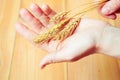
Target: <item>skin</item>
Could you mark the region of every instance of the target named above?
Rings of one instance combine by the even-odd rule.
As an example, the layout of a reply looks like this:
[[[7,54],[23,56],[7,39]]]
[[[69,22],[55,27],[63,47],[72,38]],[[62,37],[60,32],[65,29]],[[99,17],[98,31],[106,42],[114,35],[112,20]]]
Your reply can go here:
[[[109,1],[104,4],[104,5],[99,8],[99,12],[102,13],[100,14],[107,18],[112,19],[116,19],[117,18],[116,14],[120,13],[120,0],[109,0]]]
[[[119,58],[120,54],[119,55],[120,49],[120,36],[119,38],[120,33],[120,29],[118,28],[112,27],[107,23],[99,20],[89,19],[81,19],[81,20],[74,34],[66,39],[61,43],[59,44],[59,42],[60,41],[50,41],[49,43],[45,43],[41,45],[37,44],[36,45],[33,41],[36,36],[48,28],[53,26],[54,25],[54,21],[53,23],[49,23],[50,18],[54,16],[56,13],[47,5],[45,5],[45,4],[40,7],[36,4],[31,4],[30,8],[31,12],[29,10],[25,9],[21,9],[20,11],[20,15],[21,17],[24,21],[25,22],[31,26],[31,29],[30,29],[22,23],[21,22],[17,22],[15,26],[17,32],[22,36],[32,43],[40,48],[43,48],[46,52],[50,53],[46,55],[42,60],[40,64],[40,67],[43,68],[47,65],[53,63],[64,62],[75,61],[80,59],[84,57],[94,53],[97,52],[112,56]],[[58,47],[58,43],[59,45]]]

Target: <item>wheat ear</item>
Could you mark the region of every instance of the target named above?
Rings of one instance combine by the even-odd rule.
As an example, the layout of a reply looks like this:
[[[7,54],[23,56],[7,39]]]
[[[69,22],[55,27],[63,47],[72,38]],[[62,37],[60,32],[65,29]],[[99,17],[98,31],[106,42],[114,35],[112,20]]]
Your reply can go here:
[[[82,18],[76,18],[78,19],[74,19],[67,24],[63,30],[58,33],[59,34],[55,36],[54,39],[55,40],[61,40],[61,41],[73,34],[75,30],[79,24],[79,23],[81,19]]]
[[[37,36],[34,40],[35,43],[41,43],[41,44],[49,40],[60,31],[63,27],[65,25],[69,22],[70,19],[67,19],[63,20],[52,27],[48,29],[48,30]]]

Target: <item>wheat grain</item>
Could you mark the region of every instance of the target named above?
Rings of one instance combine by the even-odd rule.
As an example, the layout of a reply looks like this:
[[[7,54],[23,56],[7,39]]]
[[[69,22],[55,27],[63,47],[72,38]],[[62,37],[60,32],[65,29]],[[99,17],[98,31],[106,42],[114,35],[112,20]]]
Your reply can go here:
[[[62,29],[64,25],[66,25],[69,21],[71,19],[66,19],[64,20],[63,20],[49,29],[43,33],[37,36],[34,40],[35,43],[41,43],[41,44],[45,42],[46,41],[48,41]]]
[[[67,12],[65,11],[63,12],[61,12],[57,14],[50,19],[50,22],[58,22],[65,18],[65,17],[69,12],[68,10]]]

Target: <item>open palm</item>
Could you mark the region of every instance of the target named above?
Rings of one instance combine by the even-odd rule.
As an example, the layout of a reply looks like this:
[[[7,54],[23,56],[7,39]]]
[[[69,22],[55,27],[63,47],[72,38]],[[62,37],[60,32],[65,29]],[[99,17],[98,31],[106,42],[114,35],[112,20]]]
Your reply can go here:
[[[102,33],[106,25],[110,25],[106,23],[98,20],[90,19],[81,19],[80,23],[77,28],[74,34],[63,41],[63,42],[59,44],[59,43],[59,41],[50,41],[49,43],[45,43],[41,45],[37,44],[34,43],[33,40],[37,35],[42,33],[42,32],[48,28],[53,26],[55,24],[53,23],[49,23],[50,18],[54,16],[56,14],[49,6],[45,5],[44,5],[40,7],[38,5],[34,4],[33,3],[30,7],[31,12],[26,9],[22,9],[20,12],[20,15],[23,20],[29,25],[32,26],[29,28],[22,23],[20,22],[17,23],[15,27],[16,27],[17,32],[18,32],[24,37],[31,42],[37,46],[46,50],[49,54],[46,55],[41,62],[40,67],[41,65],[41,68],[45,67],[47,64],[59,62],[68,61],[75,61],[83,57],[93,53],[97,51],[98,51],[99,47],[100,39],[102,35]],[[59,45],[59,47],[58,48],[58,43]]]

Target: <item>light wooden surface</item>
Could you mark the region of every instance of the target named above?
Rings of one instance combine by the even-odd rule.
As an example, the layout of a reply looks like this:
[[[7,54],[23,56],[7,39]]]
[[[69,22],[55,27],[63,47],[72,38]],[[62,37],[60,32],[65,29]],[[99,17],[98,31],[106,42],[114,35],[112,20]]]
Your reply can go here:
[[[44,3],[48,4],[54,9],[58,12],[64,10],[68,10],[81,4],[85,2],[84,0],[0,0],[0,80],[120,80],[120,61],[117,60],[108,56],[103,55],[99,54],[91,55],[84,58],[76,62],[72,63],[63,63],[53,64],[46,67],[45,69],[41,70],[38,65],[43,56],[47,54],[46,53],[40,49],[37,48],[28,42],[17,33],[16,32],[14,28],[14,25],[17,20],[18,20],[19,16],[19,11],[21,7],[29,8],[29,5],[33,2],[37,3],[37,4],[41,5]],[[92,18],[100,19],[108,22],[116,26],[120,27],[120,15],[117,20],[114,21],[106,19],[102,17],[98,14],[96,10],[94,10],[85,15],[85,17]],[[86,2],[89,2],[91,0],[86,0]]]

